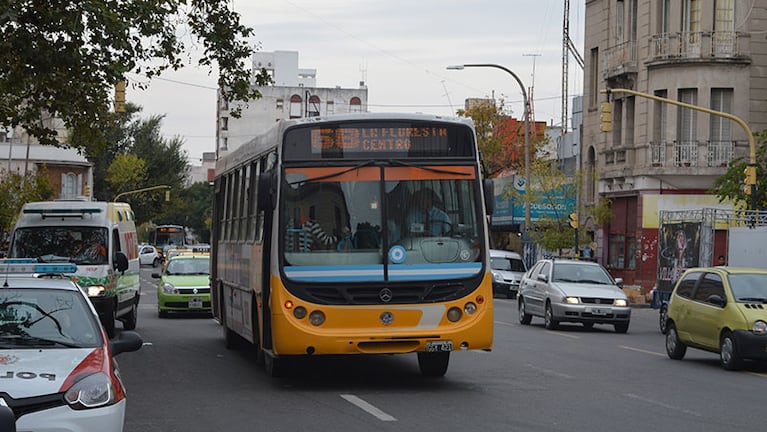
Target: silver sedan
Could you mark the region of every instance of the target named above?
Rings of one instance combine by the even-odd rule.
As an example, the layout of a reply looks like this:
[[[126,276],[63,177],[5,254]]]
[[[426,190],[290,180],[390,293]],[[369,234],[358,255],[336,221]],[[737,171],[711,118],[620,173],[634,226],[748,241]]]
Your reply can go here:
[[[543,317],[546,329],[557,329],[559,322],[571,322],[580,323],[587,328],[591,328],[595,324],[612,324],[617,333],[626,333],[629,327],[631,312],[628,297],[621,289],[622,279],[613,279],[601,265],[595,262],[557,259],[545,259],[539,261],[522,278],[518,300],[519,320],[521,324],[529,325],[533,317]]]

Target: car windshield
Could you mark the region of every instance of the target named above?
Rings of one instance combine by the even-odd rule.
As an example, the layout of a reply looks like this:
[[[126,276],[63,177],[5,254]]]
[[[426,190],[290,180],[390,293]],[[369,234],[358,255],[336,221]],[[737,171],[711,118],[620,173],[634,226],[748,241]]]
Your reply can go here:
[[[736,301],[749,302],[760,301],[767,304],[767,274],[755,273],[749,273],[747,274],[729,274],[729,280],[733,295]]]
[[[525,272],[524,264],[521,259],[501,257],[491,257],[491,268],[495,270],[507,271],[518,272]]]
[[[555,263],[552,280],[554,282],[565,282],[591,284],[614,284],[609,275],[602,267],[595,265],[585,265],[577,263]]]
[[[79,292],[44,289],[19,289],[5,288],[0,291],[0,349],[68,347],[75,348],[97,347],[101,344],[100,329],[84,297]]]
[[[210,263],[209,259],[203,258],[189,258],[187,259],[174,259],[170,260],[166,269],[166,275],[206,275],[210,274]]]

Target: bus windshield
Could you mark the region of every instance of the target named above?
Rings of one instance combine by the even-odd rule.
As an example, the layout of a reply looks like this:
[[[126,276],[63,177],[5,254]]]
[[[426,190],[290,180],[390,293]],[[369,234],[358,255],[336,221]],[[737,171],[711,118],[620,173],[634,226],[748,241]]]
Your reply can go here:
[[[283,186],[283,227],[284,239],[282,252],[285,274],[289,279],[321,282],[444,279],[474,276],[480,271],[481,223],[477,186],[477,175],[472,166],[419,166],[391,163],[363,164],[322,168],[286,168]]]

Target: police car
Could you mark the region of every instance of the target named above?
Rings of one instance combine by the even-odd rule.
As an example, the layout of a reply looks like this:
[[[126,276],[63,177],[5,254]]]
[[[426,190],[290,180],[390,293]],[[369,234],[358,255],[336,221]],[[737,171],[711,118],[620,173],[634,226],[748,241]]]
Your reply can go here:
[[[126,405],[126,393],[113,355],[138,350],[143,344],[141,337],[133,331],[123,331],[115,339],[109,340],[99,321],[94,307],[80,287],[65,275],[76,271],[75,264],[40,264],[31,259],[0,259],[0,431],[101,431],[122,431]]]

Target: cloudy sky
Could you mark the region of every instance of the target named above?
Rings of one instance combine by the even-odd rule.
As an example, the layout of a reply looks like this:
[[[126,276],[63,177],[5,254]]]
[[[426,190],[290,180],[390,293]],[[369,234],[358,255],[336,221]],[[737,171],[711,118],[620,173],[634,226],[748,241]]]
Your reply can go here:
[[[528,88],[533,86],[534,119],[556,125],[561,123],[562,26],[564,2],[560,0],[357,0],[231,0],[233,7],[242,17],[243,23],[256,31],[251,43],[262,51],[298,51],[300,68],[317,69],[317,87],[357,88],[361,80],[368,86],[368,110],[375,112],[420,112],[447,115],[462,107],[466,98],[500,96],[509,102],[514,115],[522,116],[522,93],[514,78],[500,69],[473,68],[460,71],[446,70],[447,65],[477,63],[497,64],[512,70]],[[203,152],[215,152],[215,72],[190,66],[178,72],[168,72],[152,82],[146,90],[129,89],[128,100],[142,106],[144,115],[164,115],[163,134],[167,137],[179,136],[183,139],[191,163],[198,164]],[[570,1],[570,35],[582,56],[584,8],[581,1]],[[569,62],[569,96],[581,94],[583,73],[572,56]]]

